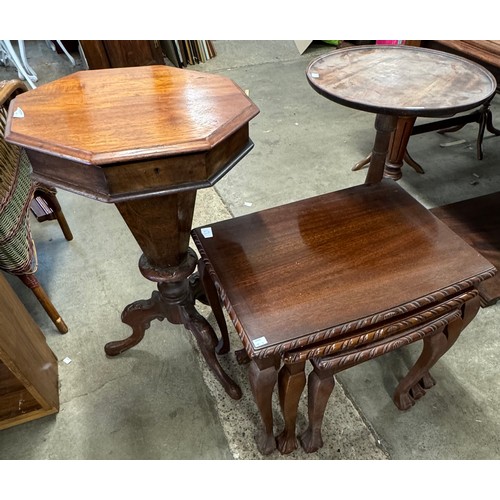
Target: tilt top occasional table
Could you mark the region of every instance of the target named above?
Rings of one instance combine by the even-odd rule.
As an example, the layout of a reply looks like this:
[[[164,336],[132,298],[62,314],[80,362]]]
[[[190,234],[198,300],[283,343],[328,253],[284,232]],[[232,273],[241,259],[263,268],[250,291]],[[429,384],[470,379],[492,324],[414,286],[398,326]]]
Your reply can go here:
[[[475,108],[491,101],[496,91],[497,83],[493,75],[480,65],[462,57],[435,50],[409,46],[375,46],[371,45],[337,50],[312,61],[306,72],[308,82],[315,91],[334,102],[356,109],[376,113],[375,127],[377,132],[366,179],[366,183],[379,182],[383,176],[396,180],[400,178],[407,145],[417,117],[444,117]],[[499,214],[500,192],[489,195],[432,209],[433,213],[445,222],[468,243],[496,266],[500,268],[500,219]],[[496,275],[478,286],[483,307],[495,303],[500,296],[500,276]]]
[[[139,343],[152,320],[157,319],[183,325],[193,333],[209,366],[228,394],[235,399],[241,398],[241,390],[222,369],[215,354],[223,351],[217,347],[217,336],[207,321],[195,308],[195,299],[202,297],[202,289],[195,273],[197,258],[195,251],[188,246],[197,189],[212,186],[254,147],[249,137],[249,121],[259,113],[258,108],[232,80],[221,76],[158,65],[85,71],[74,73],[16,97],[10,106],[6,130],[6,140],[25,148],[32,164],[34,177],[48,184],[100,201],[115,204],[143,252],[138,267],[145,278],[157,283],[158,288],[148,300],[140,300],[127,306],[122,313],[122,322],[132,326],[131,337],[106,344],[105,351],[108,356],[115,356]]]
[[[410,135],[417,117],[446,117],[475,108],[491,99],[498,85],[492,74],[480,65],[461,57],[439,51],[411,46],[378,46],[368,45],[337,50],[314,60],[307,69],[307,78],[312,88],[325,97],[345,106],[377,114],[375,125],[377,136],[372,152],[366,182],[377,182],[384,176],[399,180]],[[397,137],[393,134],[397,125]]]

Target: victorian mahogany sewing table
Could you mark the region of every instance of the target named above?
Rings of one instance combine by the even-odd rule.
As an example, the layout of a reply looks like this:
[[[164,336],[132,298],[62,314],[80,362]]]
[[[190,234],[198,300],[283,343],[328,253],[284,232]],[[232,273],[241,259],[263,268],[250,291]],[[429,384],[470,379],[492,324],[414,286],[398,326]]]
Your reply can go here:
[[[34,177],[48,184],[101,201],[115,204],[143,252],[139,262],[140,271],[148,279],[158,284],[150,299],[138,301],[126,307],[121,319],[134,330],[129,338],[108,343],[104,351],[110,356],[117,355],[141,341],[152,320],[165,318],[175,324],[182,324],[193,333],[208,364],[229,395],[235,399],[241,396],[241,389],[223,370],[216,357],[216,336],[206,319],[195,310],[195,299],[202,293],[194,274],[197,261],[196,253],[188,246],[197,189],[211,186],[236,164],[252,147],[248,123],[260,111],[234,82],[221,76],[158,65],[85,71],[74,73],[16,97],[9,109],[6,139],[25,148],[33,166]]]

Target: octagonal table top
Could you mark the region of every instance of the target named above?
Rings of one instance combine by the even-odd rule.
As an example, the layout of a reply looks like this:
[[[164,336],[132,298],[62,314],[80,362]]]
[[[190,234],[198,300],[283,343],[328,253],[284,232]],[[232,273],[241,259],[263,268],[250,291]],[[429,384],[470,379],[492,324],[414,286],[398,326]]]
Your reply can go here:
[[[85,164],[103,166],[116,163],[209,151],[257,115],[259,110],[238,85],[228,77],[159,65],[82,71],[74,73],[17,96],[9,108],[6,138],[9,142],[37,151]]]

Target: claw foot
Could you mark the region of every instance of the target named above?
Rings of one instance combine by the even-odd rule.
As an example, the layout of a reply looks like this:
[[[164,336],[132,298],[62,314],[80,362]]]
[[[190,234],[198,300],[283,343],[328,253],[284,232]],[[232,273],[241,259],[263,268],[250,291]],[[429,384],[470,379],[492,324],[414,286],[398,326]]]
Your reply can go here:
[[[323,442],[322,437],[320,431],[314,431],[308,428],[299,438],[300,443],[302,447],[306,453],[312,453],[317,451],[323,447]]]
[[[418,382],[410,389],[410,393],[413,400],[417,400],[424,396],[426,392],[419,382]]]
[[[435,385],[436,383],[435,379],[433,378],[429,372],[426,372],[428,373],[424,374],[420,381],[420,385],[425,389],[429,389]]]
[[[269,455],[276,450],[276,441],[273,435],[270,435],[264,432],[262,432],[255,437],[256,442],[258,450],[262,455]]]
[[[298,448],[298,442],[295,434],[291,436],[284,430],[276,439],[277,449],[283,454],[288,454]]]
[[[410,409],[415,403],[414,399],[411,396],[409,392],[405,392],[401,393],[396,393],[393,398],[394,402],[398,409],[403,411],[406,410]]]

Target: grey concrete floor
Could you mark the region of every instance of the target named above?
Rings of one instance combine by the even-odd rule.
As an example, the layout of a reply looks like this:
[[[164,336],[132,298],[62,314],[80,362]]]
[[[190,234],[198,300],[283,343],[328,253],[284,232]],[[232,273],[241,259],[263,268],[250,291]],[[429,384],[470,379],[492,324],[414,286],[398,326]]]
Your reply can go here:
[[[72,445],[59,443],[56,418],[49,417],[0,432],[0,454],[6,459],[233,459],[211,394],[207,390],[191,338],[182,327],[170,327],[174,334],[164,335],[165,324],[153,323],[141,345],[114,359],[105,359],[102,348],[105,342],[128,336],[128,327],[118,322],[123,306],[139,298],[148,298],[153,288],[136,270],[140,251],[114,207],[60,191],[58,195],[76,239],[69,243],[64,240],[55,222],[32,225],[40,259],[39,276],[71,329],[64,338],[57,334],[36,301],[12,277],[7,277],[45,333],[50,346],[60,360],[71,356],[71,364],[59,363],[65,385],[61,387],[62,411],[69,415],[64,424]],[[189,69],[227,75],[248,92],[261,111],[249,126],[255,149],[209,192],[202,194],[195,222],[198,226],[220,218],[238,215],[363,183],[366,171],[351,171],[352,166],[371,151],[374,135],[374,116],[329,102],[311,89],[305,78],[306,67],[316,56],[333,48],[316,42],[301,56],[292,41],[216,41],[217,57]],[[402,374],[418,356],[418,344],[340,373],[337,380],[391,460],[500,459],[500,369],[498,364],[500,304],[482,310],[432,372],[438,384],[408,412],[399,412],[390,398]],[[400,184],[428,208],[497,191],[500,181],[500,137],[485,137],[483,161],[475,157],[476,124],[471,124],[452,134],[427,133],[410,138],[409,153],[426,169],[422,176],[406,165]],[[28,44],[31,65],[40,75],[40,84],[83,67],[72,67],[64,56],[51,53],[42,41]],[[492,106],[494,121],[500,128],[500,101],[495,97]],[[15,77],[13,69],[0,67],[0,79]],[[110,435],[116,437],[111,447],[100,446]],[[408,250],[409,276],[411,280],[411,249]],[[462,144],[447,145],[462,138]]]

